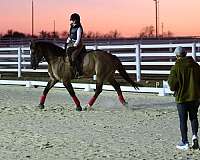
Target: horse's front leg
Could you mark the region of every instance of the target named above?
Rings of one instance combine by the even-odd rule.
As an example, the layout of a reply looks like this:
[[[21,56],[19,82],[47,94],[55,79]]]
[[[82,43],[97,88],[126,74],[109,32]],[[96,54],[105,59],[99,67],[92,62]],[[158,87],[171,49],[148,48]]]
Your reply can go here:
[[[44,90],[43,93],[43,94],[40,98],[40,102],[38,106],[38,108],[43,109],[44,109],[44,105],[46,98],[47,95],[49,91],[49,90],[59,81],[55,80],[50,79],[47,84],[47,85]]]
[[[82,111],[82,107],[81,107],[79,99],[76,97],[74,90],[71,83],[69,82],[63,82],[63,84],[68,91],[73,100],[76,105],[76,110],[78,111]]]
[[[91,108],[94,103],[99,95],[102,91],[103,83],[101,82],[102,83],[97,83],[96,86],[95,94],[94,95],[89,101],[87,105],[88,106],[85,106],[84,110],[89,110],[93,109]]]

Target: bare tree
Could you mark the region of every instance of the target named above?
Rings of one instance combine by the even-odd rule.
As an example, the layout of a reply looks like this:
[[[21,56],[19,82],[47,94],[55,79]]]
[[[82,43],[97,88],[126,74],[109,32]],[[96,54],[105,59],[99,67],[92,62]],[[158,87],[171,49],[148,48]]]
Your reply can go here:
[[[173,35],[173,33],[172,32],[168,30],[168,31],[163,33],[163,37],[172,37]]]
[[[120,37],[121,35],[121,33],[116,30],[112,30],[114,31],[110,31],[108,35],[109,35],[109,38],[114,38],[115,39]]]
[[[55,31],[54,33],[54,31],[50,33],[51,38],[59,38],[59,33]]]
[[[98,34],[94,32],[90,31],[89,30],[86,34],[85,32],[83,37],[85,38],[89,38],[93,39],[98,37]]]
[[[116,39],[114,38],[119,38],[121,34],[119,34],[121,33],[116,30],[112,30],[114,31],[111,31],[105,34],[102,34],[98,32],[94,32],[90,31],[84,34],[84,38],[90,38],[94,39],[103,38],[111,38]]]
[[[4,36],[8,37],[12,37],[13,33],[13,30],[11,29],[10,28]]]
[[[62,31],[64,32],[61,32],[60,36],[62,37],[60,38],[67,38],[69,33],[66,31]]]
[[[24,33],[16,31],[14,31],[11,29],[10,28],[4,36],[3,34],[3,38],[25,38],[26,36]]]
[[[39,33],[39,37],[42,38],[51,38],[51,33],[43,30],[40,32]]]
[[[143,28],[142,29],[140,33],[139,32],[139,37],[142,38],[150,38],[154,37],[154,33],[155,31],[154,26],[150,25],[151,26],[147,26]]]

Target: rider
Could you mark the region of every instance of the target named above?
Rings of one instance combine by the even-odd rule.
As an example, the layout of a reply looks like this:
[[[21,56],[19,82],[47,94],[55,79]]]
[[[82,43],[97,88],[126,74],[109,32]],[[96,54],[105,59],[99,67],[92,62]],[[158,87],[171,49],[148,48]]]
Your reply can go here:
[[[66,50],[67,54],[71,55],[71,64],[75,71],[75,75],[76,77],[82,74],[81,72],[82,72],[80,68],[80,64],[78,64],[77,58],[84,46],[82,41],[83,29],[82,24],[81,26],[80,18],[79,14],[75,13],[73,13],[70,17],[70,23],[71,21],[69,35],[66,42]]]

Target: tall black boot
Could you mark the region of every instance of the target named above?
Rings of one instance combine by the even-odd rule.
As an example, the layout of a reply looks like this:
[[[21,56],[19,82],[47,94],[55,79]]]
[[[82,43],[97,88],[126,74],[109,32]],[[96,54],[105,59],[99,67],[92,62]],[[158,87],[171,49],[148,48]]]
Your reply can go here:
[[[75,62],[71,62],[71,67],[72,65],[74,75],[75,77],[73,78],[77,78],[78,76],[77,67]]]
[[[79,76],[82,76],[83,74],[82,69],[80,63],[80,61],[78,59],[76,62],[76,68]]]

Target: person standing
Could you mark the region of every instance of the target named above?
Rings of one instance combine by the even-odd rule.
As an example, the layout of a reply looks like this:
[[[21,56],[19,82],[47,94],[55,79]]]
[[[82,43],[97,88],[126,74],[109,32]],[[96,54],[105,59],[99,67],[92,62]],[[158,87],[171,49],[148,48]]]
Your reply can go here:
[[[82,74],[81,71],[79,61],[77,61],[77,58],[81,52],[84,47],[82,39],[83,33],[83,28],[80,21],[80,17],[79,14],[75,13],[72,13],[70,17],[70,26],[69,35],[67,39],[65,49],[66,47],[66,51],[70,56],[71,60],[71,64],[75,71],[75,75],[78,76]]]
[[[183,47],[180,46],[176,48],[174,52],[176,56],[176,61],[175,65],[171,68],[169,77],[168,78],[168,82],[170,89],[170,90],[174,91],[175,100],[177,104],[178,115],[179,115],[180,126],[181,138],[182,136],[181,142],[175,147],[178,149],[183,150],[187,150],[189,147],[188,134],[187,136],[188,129],[187,125],[188,115],[191,123],[192,133],[192,148],[195,149],[199,149],[198,138],[198,134],[197,136],[199,126],[197,114],[198,114],[199,103],[200,93],[200,67],[197,62],[195,62],[193,58],[188,56],[186,51]]]

